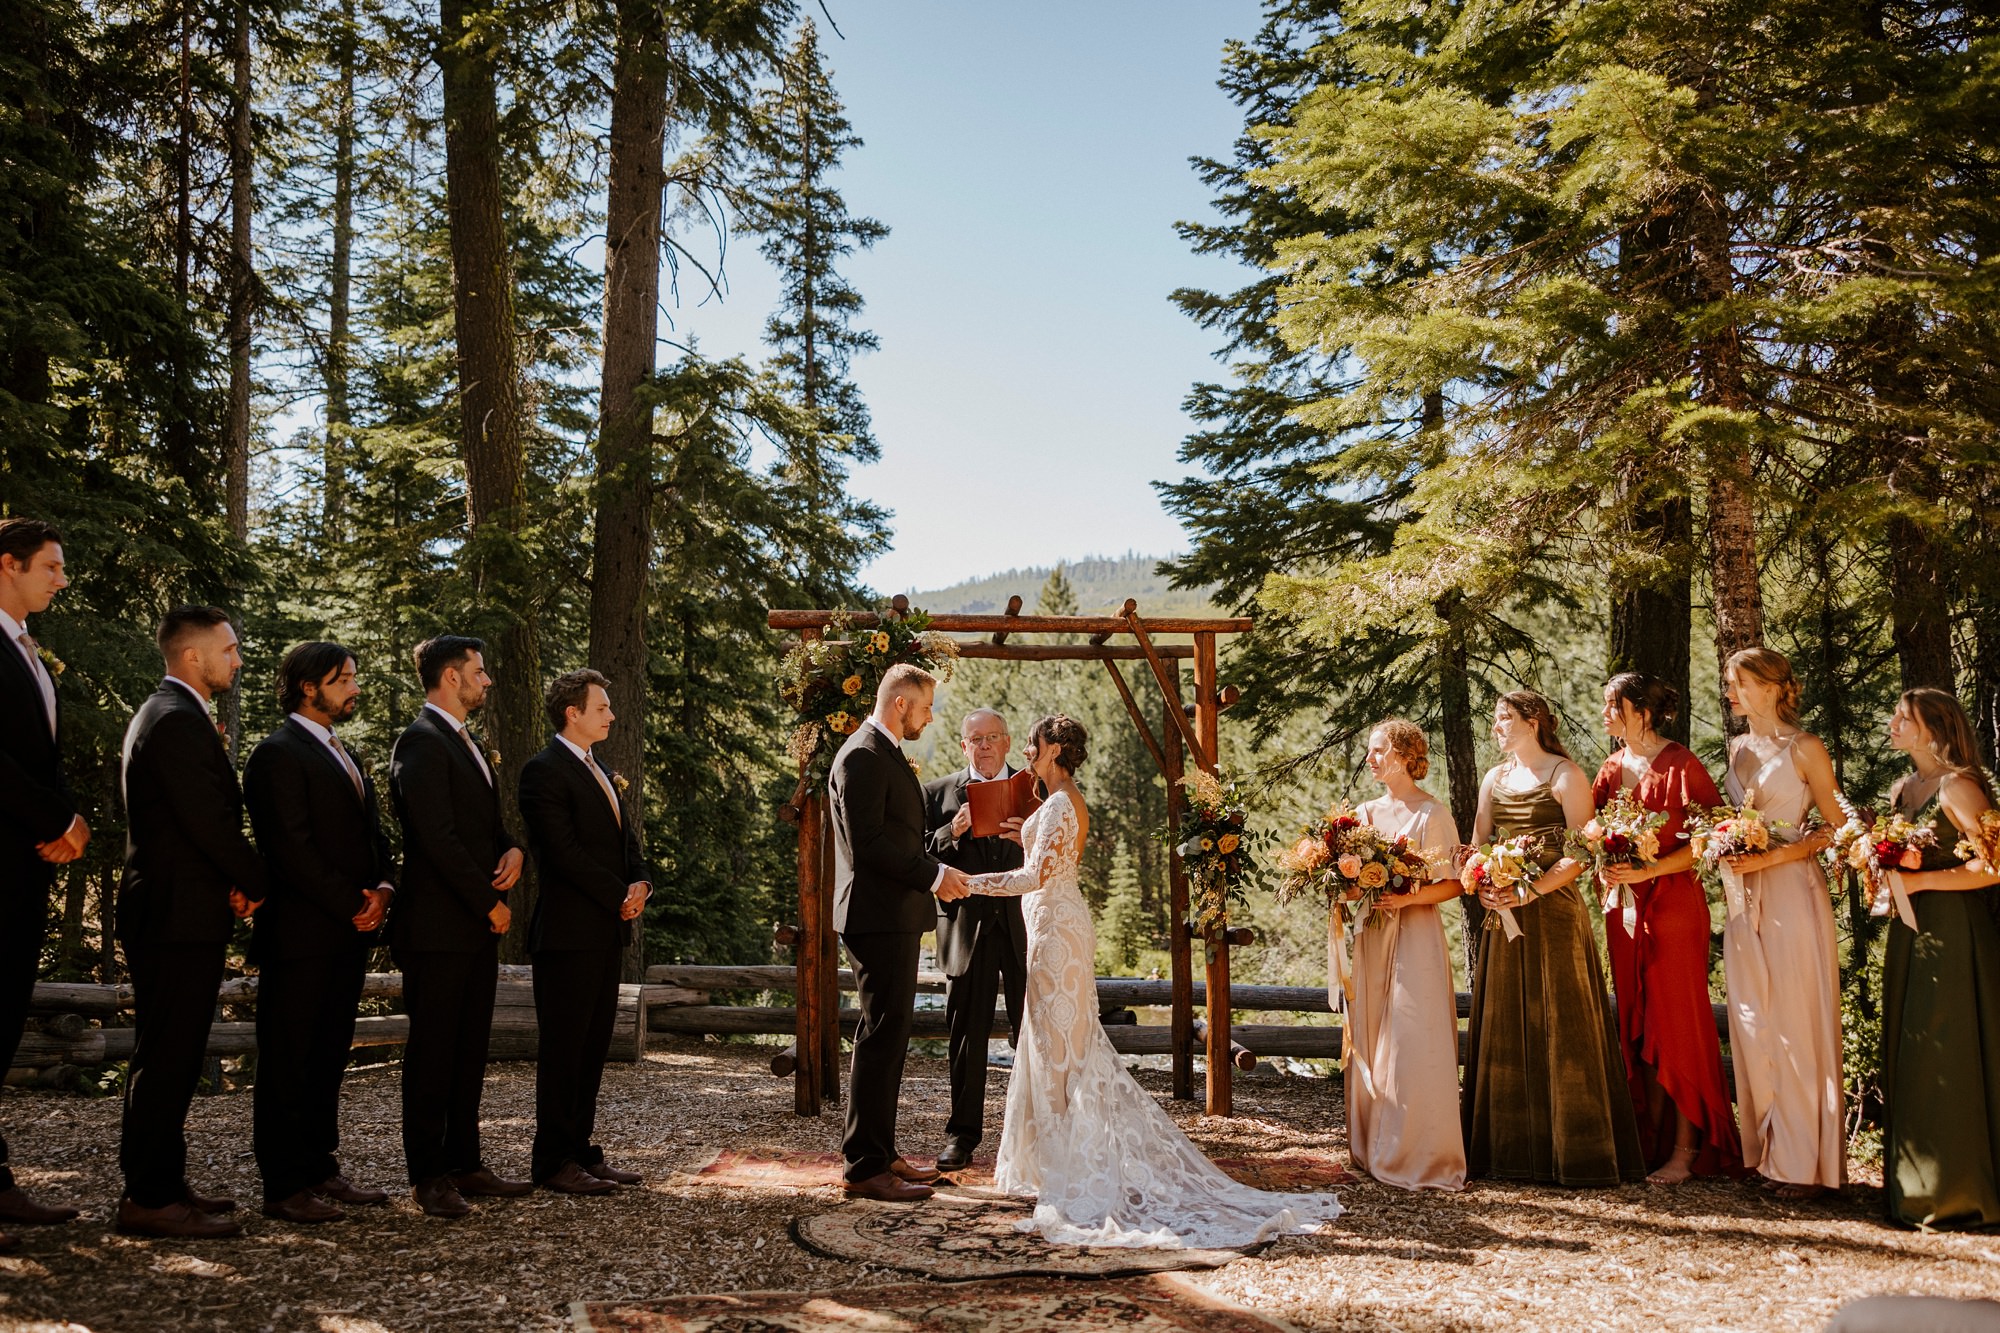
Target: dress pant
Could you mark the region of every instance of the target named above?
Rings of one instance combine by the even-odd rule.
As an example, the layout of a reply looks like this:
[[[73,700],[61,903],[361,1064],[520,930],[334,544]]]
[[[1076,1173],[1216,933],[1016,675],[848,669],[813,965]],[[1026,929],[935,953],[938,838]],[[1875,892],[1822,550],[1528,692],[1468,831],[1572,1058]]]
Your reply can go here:
[[[267,1202],[278,1202],[340,1174],[337,1158],[340,1088],[350,1056],[367,955],[358,947],[341,953],[267,961],[261,968],[256,1019],[258,1058],[254,1097],[253,1144]]]
[[[912,1026],[921,935],[912,932],[844,935],[855,975],[859,1018],[854,1039],[843,1145],[846,1181],[859,1183],[887,1171],[897,1152],[895,1141],[899,1094]]]
[[[964,974],[946,977],[946,1002],[951,1098],[946,1134],[970,1146],[982,1140],[988,1069],[988,1043],[991,1037],[996,1003],[1003,985],[1010,1029],[1018,1037],[1026,982],[1024,964],[1014,949],[1004,920],[980,921],[970,964]],[[1005,908],[1011,900],[993,900]]]
[[[136,1046],[128,1067],[121,1133],[120,1161],[127,1196],[141,1208],[161,1208],[183,1201],[187,1195],[185,1119],[206,1063],[206,1048],[225,962],[225,943],[127,943],[126,954],[134,992]]]
[[[479,1117],[498,975],[498,935],[492,942],[471,953],[400,950],[396,957],[403,969],[405,1008],[411,1024],[403,1061],[402,1102],[404,1150],[412,1184],[481,1167]]]
[[[591,1141],[601,1080],[617,1012],[623,949],[551,950],[534,954],[532,979],[539,1037],[536,1076],[536,1130],[532,1153],[532,1177],[537,1183],[545,1181],[569,1162],[585,1168],[604,1162],[604,1151]]]
[[[40,950],[48,932],[49,875],[37,857],[34,865],[8,866],[0,862],[0,873],[13,879],[0,900],[0,1073],[10,1068],[22,1037],[40,963]],[[14,1185],[4,1136],[0,1136],[0,1191]]]

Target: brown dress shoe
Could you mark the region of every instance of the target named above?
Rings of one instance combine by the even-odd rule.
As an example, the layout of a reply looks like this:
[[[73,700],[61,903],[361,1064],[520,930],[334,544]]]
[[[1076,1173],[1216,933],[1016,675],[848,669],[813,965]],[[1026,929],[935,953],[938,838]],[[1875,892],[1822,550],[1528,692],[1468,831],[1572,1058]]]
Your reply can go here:
[[[209,1197],[200,1195],[189,1190],[184,1198],[184,1202],[197,1211],[214,1215],[224,1214],[235,1211],[238,1206],[236,1200],[226,1197]]]
[[[31,1225],[44,1225],[68,1222],[79,1216],[79,1209],[67,1206],[48,1206],[37,1203],[16,1186],[0,1191],[0,1221]]]
[[[615,1192],[618,1187],[614,1182],[588,1173],[573,1162],[565,1162],[557,1171],[539,1183],[545,1188],[571,1195],[601,1195]]]
[[[914,1166],[899,1156],[891,1162],[889,1171],[900,1180],[914,1184],[928,1184],[939,1178],[940,1173],[937,1169]]]
[[[482,1166],[472,1171],[455,1174],[449,1179],[457,1191],[464,1197],[520,1197],[531,1193],[534,1188],[533,1182],[499,1177],[489,1168]]]
[[[901,1180],[891,1171],[885,1171],[861,1182],[844,1182],[843,1189],[849,1197],[870,1199],[887,1202],[911,1203],[927,1199],[935,1193],[930,1186]]]
[[[342,1175],[336,1174],[317,1186],[313,1192],[329,1200],[348,1205],[374,1205],[385,1204],[390,1196],[385,1190],[355,1186]]]
[[[237,1222],[202,1211],[185,1202],[174,1203],[162,1208],[152,1209],[141,1207],[128,1197],[120,1200],[116,1217],[116,1228],[120,1233],[175,1239],[201,1239],[234,1237],[242,1232]]]
[[[412,1190],[413,1197],[423,1212],[430,1216],[451,1219],[461,1218],[473,1211],[449,1177],[438,1177],[417,1183]]]
[[[310,1224],[343,1220],[346,1214],[337,1206],[310,1190],[302,1190],[280,1201],[266,1201],[262,1210],[264,1216],[293,1223]]]
[[[637,1185],[642,1183],[642,1174],[611,1167],[608,1163],[601,1162],[581,1168],[598,1179],[621,1185]]]
[[[0,1253],[8,1253],[17,1250],[20,1246],[21,1242],[19,1238],[6,1233],[0,1232]]]

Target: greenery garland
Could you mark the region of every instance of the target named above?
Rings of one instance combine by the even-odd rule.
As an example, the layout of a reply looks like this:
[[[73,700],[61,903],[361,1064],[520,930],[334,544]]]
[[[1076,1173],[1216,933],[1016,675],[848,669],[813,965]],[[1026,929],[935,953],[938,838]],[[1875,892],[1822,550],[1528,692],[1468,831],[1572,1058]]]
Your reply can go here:
[[[798,716],[786,751],[815,789],[824,784],[831,760],[847,736],[859,728],[871,712],[879,682],[891,666],[907,662],[948,681],[957,663],[958,645],[948,634],[929,630],[929,614],[914,608],[899,618],[885,606],[874,629],[851,635],[852,613],[834,612],[819,638],[804,638],[785,655],[779,674],[779,694]]]

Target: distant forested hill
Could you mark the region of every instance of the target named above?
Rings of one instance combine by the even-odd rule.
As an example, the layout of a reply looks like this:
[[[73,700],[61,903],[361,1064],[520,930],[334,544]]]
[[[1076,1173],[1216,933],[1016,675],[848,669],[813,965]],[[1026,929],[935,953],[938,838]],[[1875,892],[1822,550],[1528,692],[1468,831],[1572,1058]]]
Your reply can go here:
[[[1079,612],[1089,614],[1120,607],[1126,598],[1137,598],[1142,614],[1200,614],[1213,610],[1203,593],[1170,589],[1166,578],[1155,573],[1160,558],[1129,553],[1117,558],[1087,558],[1060,564],[1075,596]],[[978,614],[1003,611],[1010,595],[1021,594],[1026,612],[1034,613],[1038,595],[1053,567],[1045,566],[1011,570],[941,589],[911,593],[912,604],[928,612]]]

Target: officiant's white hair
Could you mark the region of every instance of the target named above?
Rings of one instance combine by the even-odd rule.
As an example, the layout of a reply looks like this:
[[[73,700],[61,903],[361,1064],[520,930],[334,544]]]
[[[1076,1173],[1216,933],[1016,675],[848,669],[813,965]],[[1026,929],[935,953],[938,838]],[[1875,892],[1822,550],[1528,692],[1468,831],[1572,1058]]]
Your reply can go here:
[[[965,737],[968,728],[977,720],[983,718],[990,718],[1004,729],[1007,727],[1006,719],[994,709],[982,706],[969,711],[962,717],[960,727],[961,739]]]

